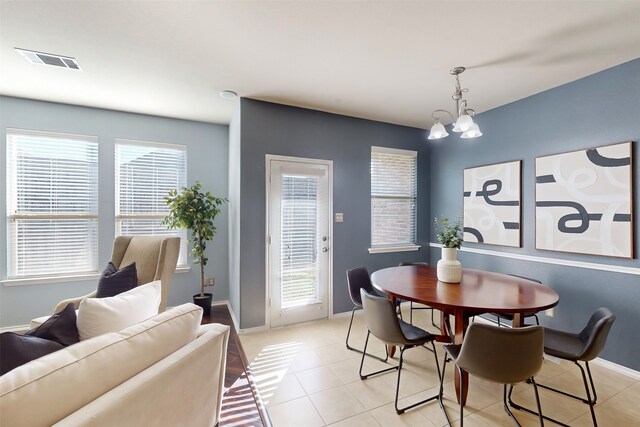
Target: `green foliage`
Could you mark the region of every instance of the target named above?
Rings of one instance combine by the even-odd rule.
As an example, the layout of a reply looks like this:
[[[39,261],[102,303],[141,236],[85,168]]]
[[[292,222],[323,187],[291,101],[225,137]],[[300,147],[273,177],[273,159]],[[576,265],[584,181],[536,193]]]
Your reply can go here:
[[[204,193],[200,191],[202,186],[201,181],[197,181],[191,188],[184,187],[180,193],[176,190],[170,190],[169,195],[164,198],[170,212],[163,220],[163,224],[172,229],[181,228],[191,230],[189,242],[193,244],[191,254],[196,264],[200,264],[201,277],[200,294],[204,297],[204,267],[209,259],[204,256],[206,248],[206,242],[212,240],[217,231],[213,221],[219,213],[221,205],[229,200],[216,197],[209,192]]]
[[[445,247],[450,248],[460,248],[462,243],[462,238],[461,225],[460,220],[454,223],[450,223],[449,219],[444,216],[439,217],[441,218],[435,217],[435,228],[438,241]]]

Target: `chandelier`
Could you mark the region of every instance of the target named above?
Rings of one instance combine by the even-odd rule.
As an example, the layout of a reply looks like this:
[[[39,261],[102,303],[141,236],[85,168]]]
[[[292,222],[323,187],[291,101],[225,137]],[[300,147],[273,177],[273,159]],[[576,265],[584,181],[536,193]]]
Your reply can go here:
[[[449,135],[444,126],[441,122],[439,116],[441,112],[448,115],[454,120],[452,132],[462,133],[460,138],[475,138],[482,135],[478,125],[472,120],[476,112],[472,109],[467,107],[467,102],[463,97],[463,93],[468,92],[468,88],[461,88],[460,84],[459,75],[465,71],[465,67],[455,67],[449,73],[455,77],[456,81],[456,87],[452,97],[456,101],[457,118],[447,110],[435,110],[432,114],[432,118],[436,121],[431,128],[428,138],[430,140],[443,138]]]

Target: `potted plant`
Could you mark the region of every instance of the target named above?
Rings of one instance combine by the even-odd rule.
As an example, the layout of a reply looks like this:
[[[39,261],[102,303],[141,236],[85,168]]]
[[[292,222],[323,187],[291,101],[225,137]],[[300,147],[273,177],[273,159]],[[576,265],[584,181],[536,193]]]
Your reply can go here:
[[[190,188],[184,187],[180,193],[176,190],[170,190],[165,202],[169,208],[169,213],[162,222],[171,229],[181,228],[188,229],[191,233],[188,242],[194,245],[191,254],[195,264],[200,264],[200,293],[193,296],[194,303],[202,307],[206,316],[210,315],[212,299],[212,293],[204,293],[205,283],[204,268],[209,258],[205,257],[206,243],[212,239],[217,232],[213,221],[220,212],[220,207],[227,199],[215,197],[209,192],[204,193],[200,191],[202,186],[199,180]]]
[[[460,283],[461,279],[461,265],[457,258],[457,250],[461,247],[462,241],[462,235],[461,224],[459,221],[451,223],[447,217],[442,216],[439,218],[435,217],[435,225],[436,235],[439,243],[443,244],[442,251],[442,257],[437,264],[437,276],[439,281],[450,283]]]

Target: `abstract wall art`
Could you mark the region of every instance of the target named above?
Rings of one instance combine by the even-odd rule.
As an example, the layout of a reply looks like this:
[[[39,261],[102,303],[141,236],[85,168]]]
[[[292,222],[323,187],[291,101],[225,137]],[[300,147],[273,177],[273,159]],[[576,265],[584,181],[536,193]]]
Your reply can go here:
[[[463,194],[464,198],[463,211],[464,241],[509,246],[520,247],[521,234],[520,230],[521,216],[521,161],[508,162],[465,169],[463,181]]]
[[[632,193],[632,142],[626,142],[606,146],[537,158],[535,163],[536,175],[536,248],[548,250],[627,258],[633,258]]]

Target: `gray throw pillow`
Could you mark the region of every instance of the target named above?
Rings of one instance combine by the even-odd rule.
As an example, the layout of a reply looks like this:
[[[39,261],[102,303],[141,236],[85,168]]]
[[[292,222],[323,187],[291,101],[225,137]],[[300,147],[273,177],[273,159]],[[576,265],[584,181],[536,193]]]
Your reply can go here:
[[[135,262],[119,269],[117,269],[113,263],[110,261],[99,279],[96,297],[100,298],[111,297],[130,290],[137,286],[137,271]]]
[[[22,335],[12,332],[0,333],[0,376],[30,361],[64,348],[62,344],[33,336],[27,335]]]
[[[70,303],[60,312],[49,317],[43,324],[29,331],[25,335],[32,336],[57,342],[65,347],[79,342],[79,336],[76,322],[77,318],[74,305]]]

